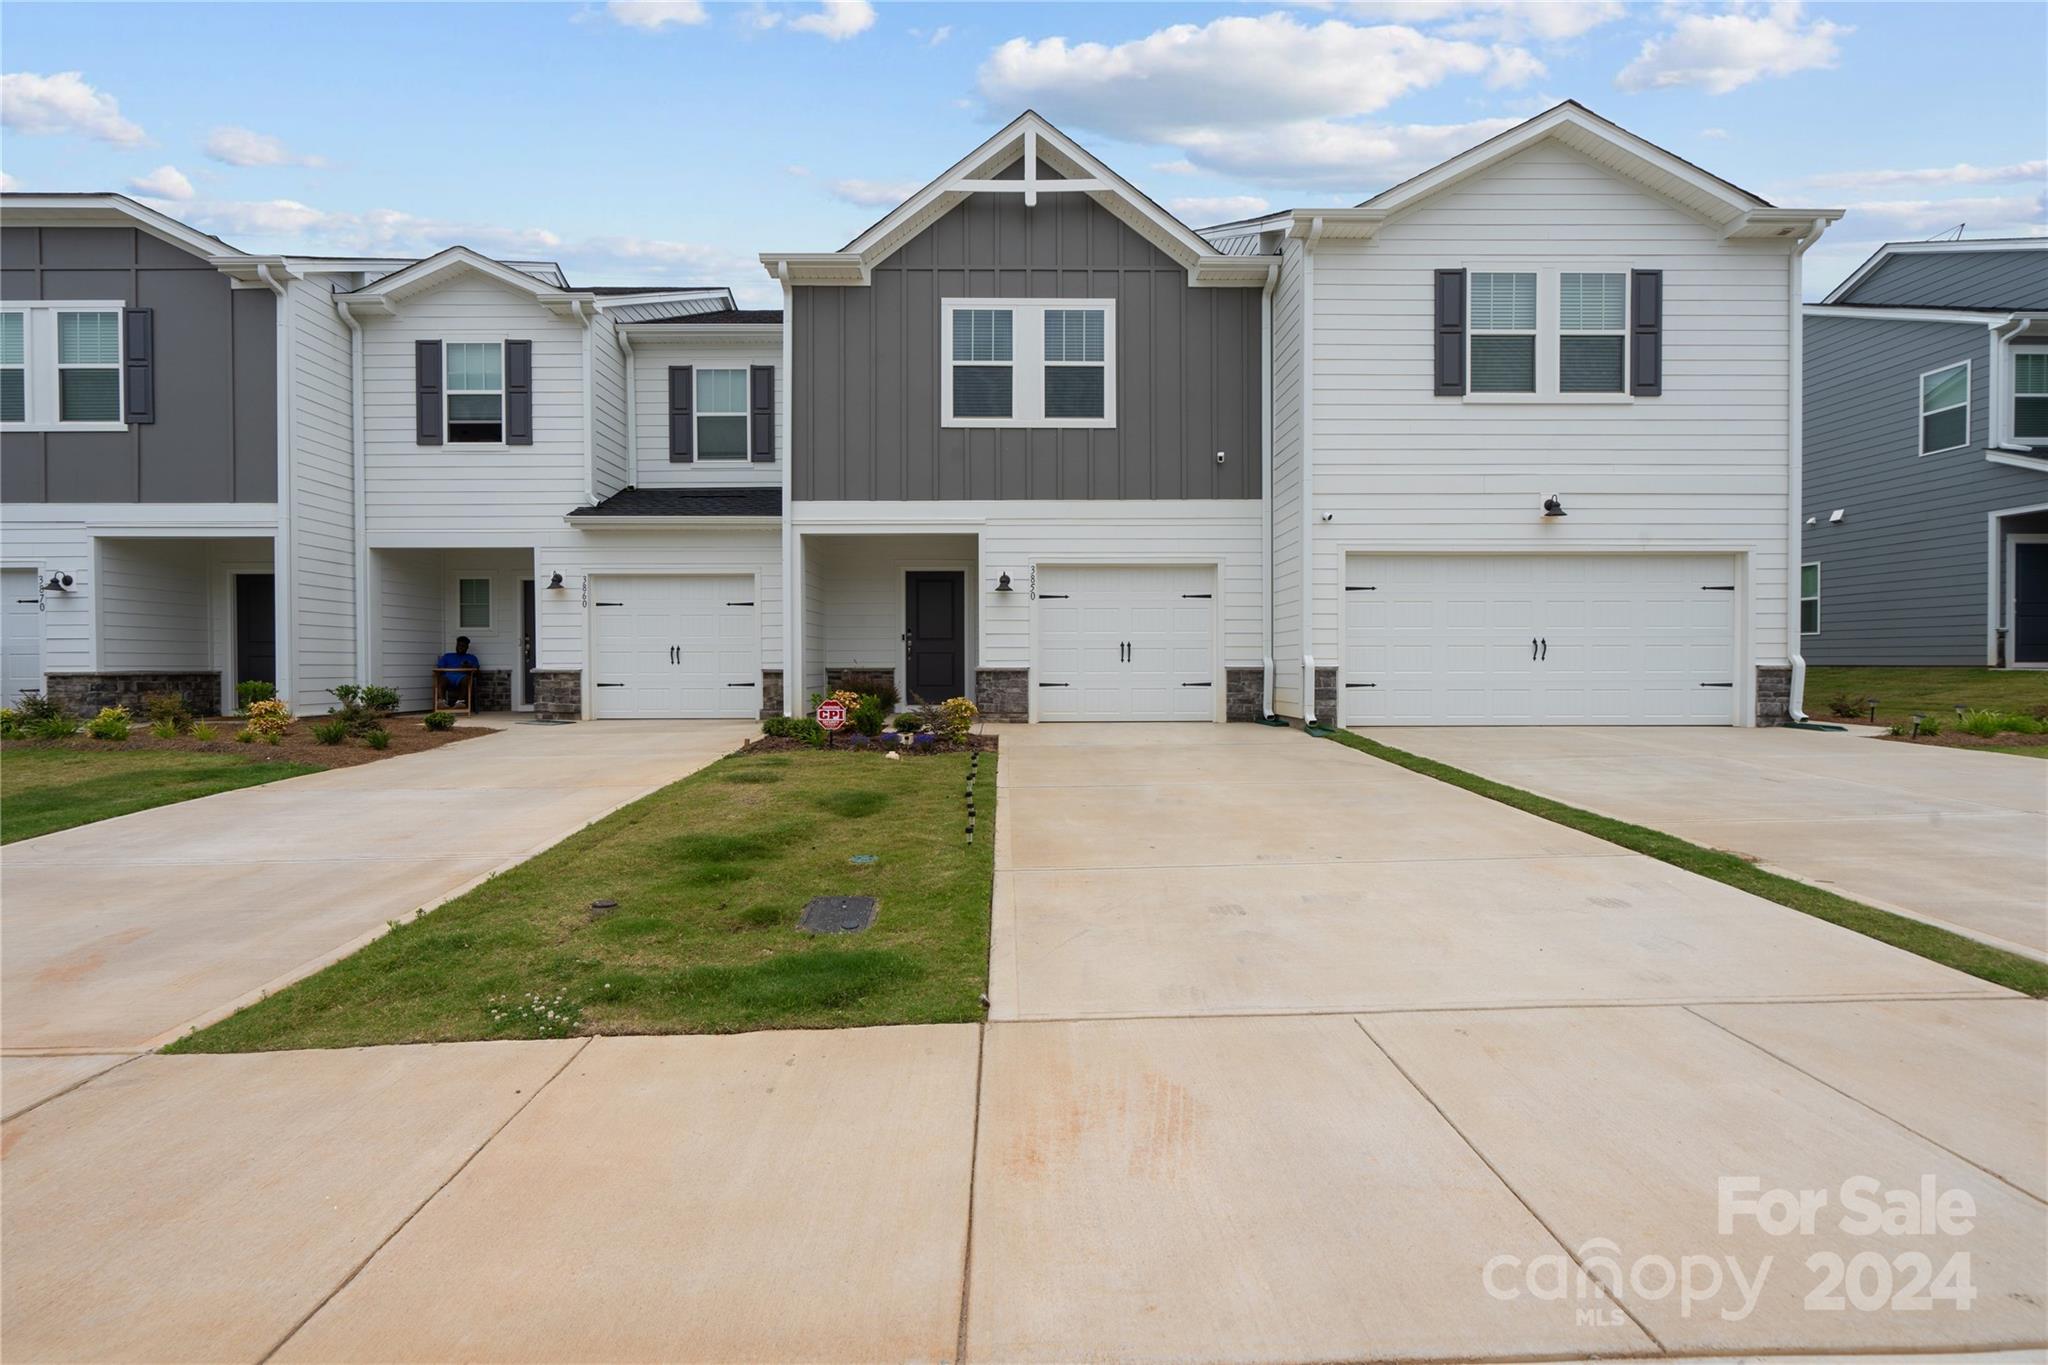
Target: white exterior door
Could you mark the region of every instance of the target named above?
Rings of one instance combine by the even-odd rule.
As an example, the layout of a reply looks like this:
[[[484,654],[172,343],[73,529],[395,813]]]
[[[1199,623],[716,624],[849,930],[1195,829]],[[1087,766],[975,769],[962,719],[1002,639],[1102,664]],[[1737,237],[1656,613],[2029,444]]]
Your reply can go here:
[[[1346,564],[1340,716],[1346,725],[1733,724],[1736,716],[1738,587],[1735,558],[1725,555],[1550,554],[1351,555]]]
[[[0,570],[0,592],[4,592],[4,610],[0,610],[0,705],[14,706],[23,691],[43,691],[41,600],[37,572],[25,569]]]
[[[1216,572],[1208,566],[1044,566],[1036,571],[1038,638],[1032,680],[1040,721],[1212,720],[1216,718]]]
[[[599,719],[754,717],[760,707],[760,658],[755,580],[747,576],[699,575],[625,575],[591,579],[592,712]]]

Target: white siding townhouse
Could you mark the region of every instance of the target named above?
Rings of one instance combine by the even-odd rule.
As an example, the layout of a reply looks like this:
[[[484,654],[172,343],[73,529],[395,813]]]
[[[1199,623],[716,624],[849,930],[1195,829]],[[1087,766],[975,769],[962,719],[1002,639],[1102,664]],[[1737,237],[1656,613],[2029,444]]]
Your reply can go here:
[[[7,570],[6,689],[44,685],[80,706],[171,686],[220,705],[240,677],[273,676],[300,710],[319,709],[335,684],[369,678],[424,706],[433,656],[466,634],[485,667],[488,702],[563,718],[737,716],[801,708],[808,692],[886,680],[906,696],[970,695],[988,715],[1025,720],[1285,718],[1354,724],[1757,724],[1783,718],[1797,658],[1787,627],[1787,566],[1798,537],[1800,256],[1837,212],[1780,209],[1567,103],[1355,208],[1301,209],[1196,232],[1042,118],[1026,112],[840,250],[764,253],[785,308],[742,312],[723,287],[577,289],[550,263],[497,261],[459,246],[420,261],[341,261],[245,254],[117,196],[9,195],[0,205],[7,269],[0,318],[0,566]]]

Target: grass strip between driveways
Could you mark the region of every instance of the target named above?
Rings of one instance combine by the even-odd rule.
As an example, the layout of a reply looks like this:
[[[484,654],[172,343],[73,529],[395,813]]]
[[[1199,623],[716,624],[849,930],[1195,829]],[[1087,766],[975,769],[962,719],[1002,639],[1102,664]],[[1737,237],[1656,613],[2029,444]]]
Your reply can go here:
[[[1336,730],[1325,737],[1382,760],[1840,926],[1990,982],[2036,997],[2048,996],[2048,965],[1763,869],[1736,854],[1706,848],[1665,833],[1585,811],[1347,731]]]
[[[875,754],[806,752],[733,755],[620,810],[355,953],[166,1049],[172,1052],[230,1052],[592,1034],[722,1033],[767,1029],[980,1021],[987,987],[997,755],[982,753],[975,782],[976,842],[965,842],[968,755],[951,753],[889,760]],[[874,926],[856,934],[813,935],[797,928],[806,900],[824,895],[877,897]],[[450,846],[459,847],[463,811],[448,810]]]
[[[0,843],[10,843],[152,808],[321,771],[315,766],[284,760],[158,750],[128,750],[111,747],[103,751],[55,746],[46,747],[10,743],[0,754]]]

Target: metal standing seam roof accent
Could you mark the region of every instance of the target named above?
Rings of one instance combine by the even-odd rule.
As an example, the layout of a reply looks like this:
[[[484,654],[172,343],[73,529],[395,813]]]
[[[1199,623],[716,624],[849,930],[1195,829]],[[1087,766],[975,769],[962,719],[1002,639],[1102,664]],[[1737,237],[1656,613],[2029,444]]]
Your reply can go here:
[[[581,518],[684,517],[779,517],[783,511],[782,489],[777,485],[708,489],[686,488],[627,488],[596,504],[573,509],[568,515]]]
[[[640,324],[668,324],[706,326],[729,325],[779,325],[783,319],[782,310],[750,310],[719,309],[660,316],[636,317],[625,317],[620,320]],[[621,310],[613,310],[616,315]]]

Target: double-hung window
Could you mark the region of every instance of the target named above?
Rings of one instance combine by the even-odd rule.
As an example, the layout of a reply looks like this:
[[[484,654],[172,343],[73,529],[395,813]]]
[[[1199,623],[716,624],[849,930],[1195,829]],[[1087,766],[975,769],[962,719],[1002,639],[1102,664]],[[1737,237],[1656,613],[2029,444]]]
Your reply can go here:
[[[476,443],[495,444],[505,441],[503,342],[448,342],[445,349],[447,438],[450,443]]]
[[[458,583],[458,627],[464,630],[489,630],[491,626],[491,580],[487,578],[459,578]]]
[[[124,413],[124,359],[123,304],[116,302],[16,302],[0,311],[0,426],[39,431],[120,429],[131,419]]]
[[[1625,389],[1625,366],[1628,276],[1623,273],[1561,272],[1558,277],[1559,385],[1560,393],[1622,393]]]
[[[2012,435],[2018,442],[2037,445],[2048,444],[2048,348],[2029,347],[2015,349],[2013,353],[2013,408]]]
[[[24,423],[27,418],[27,313],[17,310],[0,312],[0,423]]]
[[[1102,428],[1115,426],[1115,363],[1114,302],[1109,300],[994,300],[960,299],[943,302],[941,421],[945,427]]]
[[[696,371],[696,458],[701,461],[750,459],[749,433],[748,370],[744,368],[714,369],[699,367]]]
[[[1970,363],[1966,361],[1922,374],[1919,379],[1920,455],[1928,455],[1962,447],[1969,442]]]
[[[1817,562],[1802,564],[1800,576],[1799,627],[1801,635],[1811,635],[1820,633],[1820,566]]]
[[[57,316],[58,420],[62,423],[113,423],[121,419],[121,312],[115,311],[59,312]]]
[[[1536,392],[1537,276],[1532,272],[1474,272],[1470,275],[1470,359],[1471,391],[1475,393],[1532,393]]]

